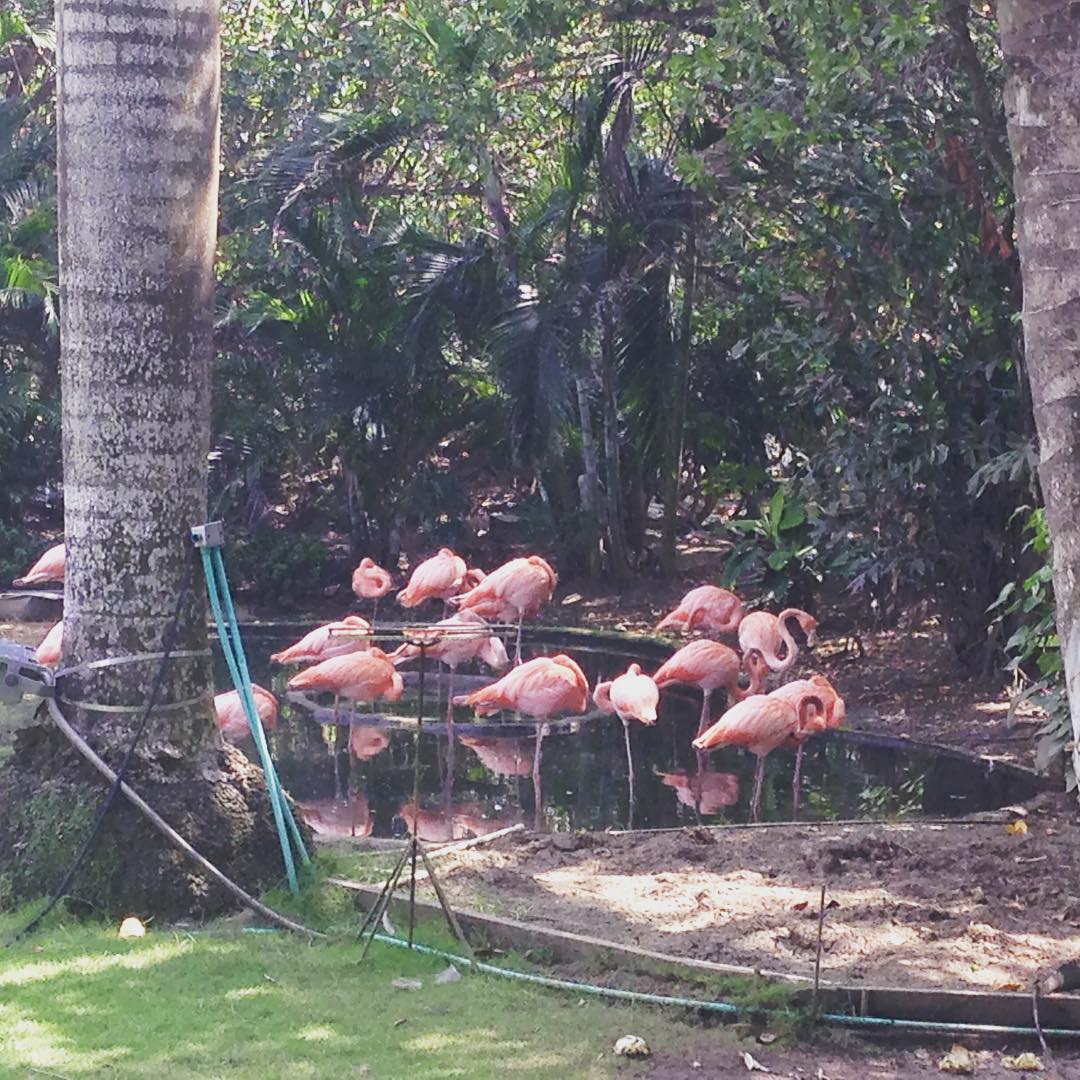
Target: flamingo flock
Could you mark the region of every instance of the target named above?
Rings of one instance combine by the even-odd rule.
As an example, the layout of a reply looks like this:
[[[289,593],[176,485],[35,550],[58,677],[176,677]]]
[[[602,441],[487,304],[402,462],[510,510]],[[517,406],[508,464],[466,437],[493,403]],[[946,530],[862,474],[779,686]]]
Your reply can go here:
[[[537,722],[531,764],[539,818],[541,745],[550,720],[584,714],[592,702],[599,711],[616,716],[623,725],[628,762],[632,819],[635,792],[630,724],[656,725],[663,691],[676,685],[697,688],[703,703],[693,747],[698,753],[698,771],[659,774],[684,803],[694,797],[696,807],[732,804],[732,774],[708,772],[705,755],[728,745],[749,751],[758,758],[750,810],[752,821],[759,815],[765,758],[778,747],[794,749],[793,806],[797,816],[804,745],[812,735],[844,724],[845,702],[826,677],[818,674],[769,688],[769,678],[787,676],[801,653],[794,626],[812,647],[817,620],[802,609],[748,612],[734,591],[707,584],[692,589],[656,625],[653,632],[696,635],[649,675],[637,664],[591,688],[579,663],[566,653],[521,660],[522,626],[551,601],[559,579],[550,564],[538,554],[514,558],[487,574],[445,546],[416,565],[396,599],[408,611],[433,602],[443,605],[441,621],[402,629],[403,643],[389,654],[374,644],[378,602],[395,589],[394,574],[364,557],[351,575],[352,590],[358,601],[372,601],[371,621],[354,614],[315,628],[270,659],[281,666],[303,666],[287,680],[288,690],[333,696],[335,720],[341,700],[362,703],[400,701],[405,687],[399,667],[424,657],[448,668],[447,725],[452,746],[454,706],[470,707],[479,717],[507,711]],[[235,743],[251,734],[236,691],[216,695],[215,709],[222,737]],[[523,746],[504,761],[490,739],[466,738],[461,741],[504,775],[525,775],[528,768]],[[63,544],[50,548],[15,585],[32,585],[64,579],[65,555]],[[471,693],[454,695],[454,680],[460,666],[479,661],[500,677]],[[352,753],[361,758],[379,753],[390,743],[385,734],[354,726],[349,742]],[[51,628],[37,649],[38,663],[56,665],[61,661],[63,621]],[[258,685],[253,689],[260,720],[271,730],[277,718],[277,699]],[[517,629],[513,664],[494,624]],[[722,689],[725,709],[714,717],[713,697]],[[420,820],[415,809],[402,820]],[[731,645],[715,639],[728,635]]]

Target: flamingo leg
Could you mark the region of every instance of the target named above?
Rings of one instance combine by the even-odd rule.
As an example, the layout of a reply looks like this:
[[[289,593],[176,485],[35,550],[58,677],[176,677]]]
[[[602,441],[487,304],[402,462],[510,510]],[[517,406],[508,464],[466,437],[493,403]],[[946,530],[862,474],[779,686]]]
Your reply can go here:
[[[451,666],[448,678],[448,705],[446,717],[447,725],[447,738],[446,773],[444,781],[444,800],[447,812],[451,809],[454,768],[455,746],[455,736],[453,710],[453,687],[455,668]]]
[[[629,721],[622,719],[624,731],[628,768],[629,794],[628,817],[628,828],[632,829],[634,825],[635,793],[635,784]]]
[[[344,728],[339,723],[335,728],[333,752],[335,788],[335,801],[341,801],[345,796],[341,766],[341,761],[344,739],[343,740]]]
[[[711,689],[703,689],[703,703],[699,721],[698,736],[700,736],[709,726],[710,715]]]
[[[545,726],[542,722],[537,727],[532,776],[534,791],[534,827],[537,831],[541,828],[543,807],[542,806],[541,763],[542,758],[541,749]]]
[[[801,771],[804,748],[804,743],[800,741],[797,748],[793,780],[793,815],[792,820],[797,822],[799,809],[801,789]]]
[[[378,608],[379,604],[379,598],[375,597],[373,605],[372,620],[372,630],[374,630],[376,625]]]
[[[522,634],[523,612],[519,616],[517,627],[515,658],[515,666],[521,664],[522,660],[521,650]]]
[[[760,805],[763,782],[765,758],[762,754],[758,759],[756,770],[750,809],[750,822],[757,822],[759,817]]]

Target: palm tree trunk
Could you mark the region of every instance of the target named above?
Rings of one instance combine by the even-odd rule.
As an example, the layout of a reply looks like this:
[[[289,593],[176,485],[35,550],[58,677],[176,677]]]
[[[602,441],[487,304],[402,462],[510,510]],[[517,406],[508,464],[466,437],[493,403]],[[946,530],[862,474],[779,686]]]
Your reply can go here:
[[[615,582],[625,581],[631,576],[631,570],[623,515],[617,396],[614,350],[614,325],[609,303],[606,299],[601,303],[602,321],[601,346],[599,353],[599,378],[601,386],[605,463],[608,573]]]
[[[1080,202],[1080,134],[1075,115],[1080,48],[1074,4],[1067,0],[999,0],[998,15],[1007,74],[1006,109],[1017,199],[1017,225],[1024,291],[1023,320],[1027,363],[1040,446],[1040,477],[1052,539],[1056,607],[1074,737],[1073,770],[1080,776],[1080,408],[1080,260],[1080,220],[1075,211]]]
[[[661,530],[660,562],[665,573],[672,574],[676,568],[676,540],[679,487],[688,396],[693,314],[697,267],[694,224],[692,219],[686,242],[683,307],[681,313],[679,338],[676,348],[668,422],[663,453],[662,476],[662,498],[663,516]]]
[[[582,441],[583,477],[584,481],[581,495],[585,519],[584,532],[590,578],[596,579],[600,573],[599,537],[601,532],[600,519],[600,503],[599,466],[588,387],[585,377],[578,375],[575,379],[575,384]]]
[[[60,0],[56,10],[58,38],[58,165],[66,565],[64,664],[76,665],[159,650],[185,577],[192,587],[181,609],[175,647],[187,653],[169,664],[152,725],[128,778],[163,815],[182,825],[187,838],[250,886],[279,865],[262,778],[237,751],[223,749],[213,720],[204,591],[189,536],[190,526],[205,520],[218,162],[219,41],[217,0],[162,0],[150,7],[107,1],[92,5]],[[223,908],[224,897],[162,847],[153,831],[124,804],[114,809],[100,848],[115,858],[95,905],[164,913]],[[128,746],[157,665],[152,660],[81,671],[60,681],[60,699],[67,717],[107,753]],[[25,820],[33,827],[34,769],[43,768],[54,786],[66,782],[71,805],[96,803],[101,790],[63,770],[60,749],[42,762],[41,754],[16,756],[14,773],[28,786]],[[0,791],[0,852],[4,851],[3,795]]]

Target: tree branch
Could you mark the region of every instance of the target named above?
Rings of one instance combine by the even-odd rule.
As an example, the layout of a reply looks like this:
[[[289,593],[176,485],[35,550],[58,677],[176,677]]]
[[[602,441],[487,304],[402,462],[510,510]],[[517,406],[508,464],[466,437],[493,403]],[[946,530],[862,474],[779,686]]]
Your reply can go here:
[[[1005,141],[1004,116],[996,107],[983,65],[969,31],[968,23],[970,12],[968,0],[945,0],[944,15],[956,48],[957,59],[970,84],[974,111],[979,122],[980,136],[985,150],[1001,180],[1011,189],[1013,182],[1013,163]]]

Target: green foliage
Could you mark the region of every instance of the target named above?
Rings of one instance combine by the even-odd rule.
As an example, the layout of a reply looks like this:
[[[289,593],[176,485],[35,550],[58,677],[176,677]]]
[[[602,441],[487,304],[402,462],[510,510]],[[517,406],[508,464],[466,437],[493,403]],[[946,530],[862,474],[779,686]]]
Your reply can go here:
[[[318,539],[265,526],[255,528],[229,547],[229,568],[239,586],[251,590],[257,600],[277,607],[288,608],[308,606],[319,596],[323,583],[322,576],[327,560],[327,549]]]
[[[726,526],[739,537],[725,563],[724,584],[733,586],[746,576],[760,581],[761,603],[786,606],[789,600],[801,602],[806,595],[812,593],[812,583],[819,583],[822,575],[816,565],[817,550],[811,539],[811,529],[806,507],[799,498],[786,495],[783,488],[778,488],[757,518],[735,519]]]
[[[1044,771],[1060,760],[1073,733],[1064,681],[1064,667],[1056,627],[1049,529],[1043,508],[1020,507],[1017,516],[1027,512],[1024,524],[1025,546],[1039,561],[1039,565],[1021,581],[1007,583],[988,610],[994,613],[992,627],[1014,627],[1004,646],[1008,661],[1005,669],[1013,673],[1017,689],[1010,702],[1010,716],[1026,701],[1035,701],[1048,715],[1048,720],[1037,730],[1036,767]],[[1067,774],[1070,791],[1077,783],[1071,769]]]

